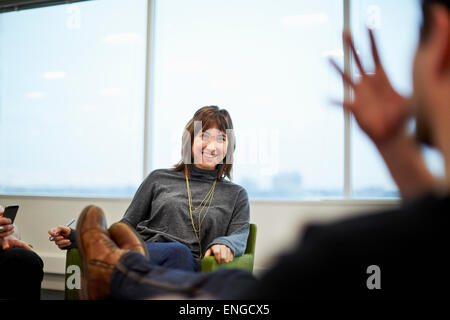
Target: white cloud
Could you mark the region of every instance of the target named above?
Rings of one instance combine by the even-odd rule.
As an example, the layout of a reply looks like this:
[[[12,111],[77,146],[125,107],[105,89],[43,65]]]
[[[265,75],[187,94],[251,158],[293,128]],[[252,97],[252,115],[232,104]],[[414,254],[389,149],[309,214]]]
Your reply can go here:
[[[289,16],[284,17],[280,20],[281,24],[287,27],[292,28],[304,26],[309,25],[324,23],[328,22],[328,15],[324,13],[321,13],[317,14],[305,14]]]
[[[105,96],[113,96],[115,97],[122,96],[124,92],[122,88],[102,88],[100,91],[100,95]]]
[[[45,93],[44,92],[36,91],[32,91],[34,92],[30,92],[26,94],[26,97],[29,99],[40,99],[45,97]]]
[[[60,71],[50,71],[48,72],[44,72],[43,77],[46,79],[60,79],[65,77],[66,76],[66,72]]]
[[[103,40],[107,43],[115,45],[123,45],[136,43],[142,41],[142,36],[136,33],[119,33],[117,34],[110,34],[106,36]]]
[[[212,68],[208,61],[202,59],[190,58],[178,58],[176,59],[168,59],[164,60],[164,69],[168,72],[173,72],[180,73],[178,72],[187,73],[205,73],[209,72]]]

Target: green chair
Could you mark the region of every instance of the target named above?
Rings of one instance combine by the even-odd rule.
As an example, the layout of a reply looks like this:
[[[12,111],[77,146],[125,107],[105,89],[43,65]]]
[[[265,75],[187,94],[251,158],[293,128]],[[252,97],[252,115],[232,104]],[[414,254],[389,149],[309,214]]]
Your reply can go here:
[[[211,272],[219,268],[236,268],[250,271],[253,271],[255,248],[257,228],[256,224],[250,224],[250,230],[247,242],[247,246],[244,255],[239,257],[235,257],[233,261],[229,263],[218,264],[213,256],[202,258],[202,264],[201,268],[202,272]],[[65,289],[65,300],[80,300],[79,291],[81,284],[82,261],[78,249],[72,248],[67,251],[66,256]]]
[[[79,290],[81,286],[81,280],[82,262],[81,257],[77,248],[72,248],[67,251],[66,256],[65,279],[65,300],[80,300],[79,294]]]
[[[219,268],[236,268],[246,270],[252,272],[253,270],[255,249],[257,229],[257,226],[254,224],[250,224],[250,231],[248,236],[246,249],[244,255],[239,257],[235,257],[232,262],[219,264],[217,262],[213,256],[204,257],[202,260],[202,266],[201,268],[202,272],[210,272],[214,271]]]

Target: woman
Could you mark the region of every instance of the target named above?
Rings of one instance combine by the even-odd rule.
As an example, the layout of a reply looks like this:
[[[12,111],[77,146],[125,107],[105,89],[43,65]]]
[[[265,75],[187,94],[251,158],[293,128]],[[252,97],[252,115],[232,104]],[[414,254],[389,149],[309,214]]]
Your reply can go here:
[[[232,121],[227,111],[214,106],[200,108],[188,123],[183,134],[182,160],[173,169],[159,169],[154,171],[143,181],[121,221],[134,227],[146,243],[151,260],[157,264],[169,267],[193,271],[199,271],[202,257],[211,255],[220,263],[232,261],[234,257],[244,254],[249,230],[249,205],[247,193],[244,188],[231,182],[231,172],[235,147]],[[59,227],[48,231],[53,236],[60,232],[62,233],[53,240],[61,249],[73,245],[74,233],[69,228]]]

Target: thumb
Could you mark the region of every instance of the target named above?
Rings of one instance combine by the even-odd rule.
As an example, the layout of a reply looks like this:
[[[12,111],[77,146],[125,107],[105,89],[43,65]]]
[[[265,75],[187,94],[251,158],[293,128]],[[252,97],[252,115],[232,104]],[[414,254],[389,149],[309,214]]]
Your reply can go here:
[[[4,238],[2,242],[2,249],[5,250],[9,249],[10,245],[9,244],[9,240],[5,238]]]
[[[59,226],[58,228],[62,236],[63,235],[65,237],[66,237],[71,233],[71,229],[67,227],[63,226]]]
[[[204,256],[207,257],[205,256],[210,256],[212,251],[210,247],[209,249],[206,250],[208,251],[206,251]]]

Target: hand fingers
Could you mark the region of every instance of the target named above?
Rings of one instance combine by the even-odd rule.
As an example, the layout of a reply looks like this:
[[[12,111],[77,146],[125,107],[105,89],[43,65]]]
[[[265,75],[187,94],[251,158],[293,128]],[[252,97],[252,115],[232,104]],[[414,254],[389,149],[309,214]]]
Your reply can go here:
[[[63,228],[65,227],[59,226],[58,227],[50,229],[48,232],[49,234],[54,236],[59,233],[60,233],[64,230]]]
[[[233,253],[230,248],[226,247],[226,258],[225,262],[229,263],[230,262],[232,261],[234,256]]]
[[[68,227],[62,226],[58,226],[58,233],[59,231],[61,235],[62,234],[65,238],[66,237],[71,233],[71,229]]]
[[[207,251],[206,251],[204,256],[207,257],[205,256],[210,256],[212,251],[211,252],[211,248],[208,248]]]
[[[0,216],[2,216],[4,211],[3,205],[2,207],[0,204]]]
[[[375,65],[377,67],[381,65],[381,63],[376,45],[374,37],[373,32],[370,28],[369,30],[368,28],[371,45],[372,54]]]
[[[5,225],[0,225],[0,232],[7,232],[14,229],[14,225],[10,224],[3,224]]]
[[[219,258],[220,263],[224,263],[232,261],[231,260],[231,250],[226,246],[224,245],[220,247],[220,251]]]
[[[63,226],[57,226],[59,227],[48,230],[49,235],[50,235],[49,239],[50,241],[54,241],[57,237],[61,235],[63,238],[67,238],[70,234],[71,233],[71,229],[67,227]]]
[[[14,230],[10,230],[12,231],[5,232],[1,232],[0,234],[0,238],[2,239],[14,234]]]
[[[21,242],[21,245],[20,246],[31,251],[33,251],[33,250],[30,246],[25,243]]]
[[[61,249],[66,247],[70,245],[71,244],[70,240],[66,239],[64,239],[62,240],[56,241],[55,244]]]
[[[50,236],[49,239],[50,241],[54,241],[57,244],[58,241],[65,240],[69,240],[65,237],[60,235],[58,236]]]
[[[208,250],[210,255],[211,251],[213,253],[215,258],[218,263],[222,263],[231,262],[233,259],[233,254],[230,248],[229,248],[225,245],[214,245],[206,251],[208,252]],[[206,252],[205,255],[206,257]]]
[[[216,245],[217,246],[213,246],[212,249],[213,253],[215,258],[218,263],[221,263],[221,252],[220,247]]]
[[[345,31],[344,30],[343,35],[344,42],[348,44],[349,45],[355,61],[361,75],[362,75],[365,73],[362,66],[361,62],[355,48],[352,38],[351,33],[347,31]]]
[[[9,240],[7,239],[3,239],[2,244],[2,249],[5,250],[9,249],[10,245],[9,247]]]
[[[22,247],[29,250],[32,250],[32,248],[27,245],[27,244],[22,241],[18,240],[9,240],[8,247],[11,248],[18,247]]]
[[[222,261],[223,263],[228,262],[229,256],[228,252],[228,248],[226,247],[222,247],[221,252],[222,257]]]
[[[216,259],[218,263],[223,263],[224,261],[224,252],[222,247],[220,246],[219,245],[217,252],[217,254],[215,254]]]
[[[343,72],[341,69],[334,60],[335,59],[329,59],[330,62],[335,69],[341,74],[343,81],[351,87],[354,88],[355,85],[354,84],[350,76]]]
[[[0,225],[8,225],[12,224],[12,223],[11,219],[2,217],[0,217]]]

